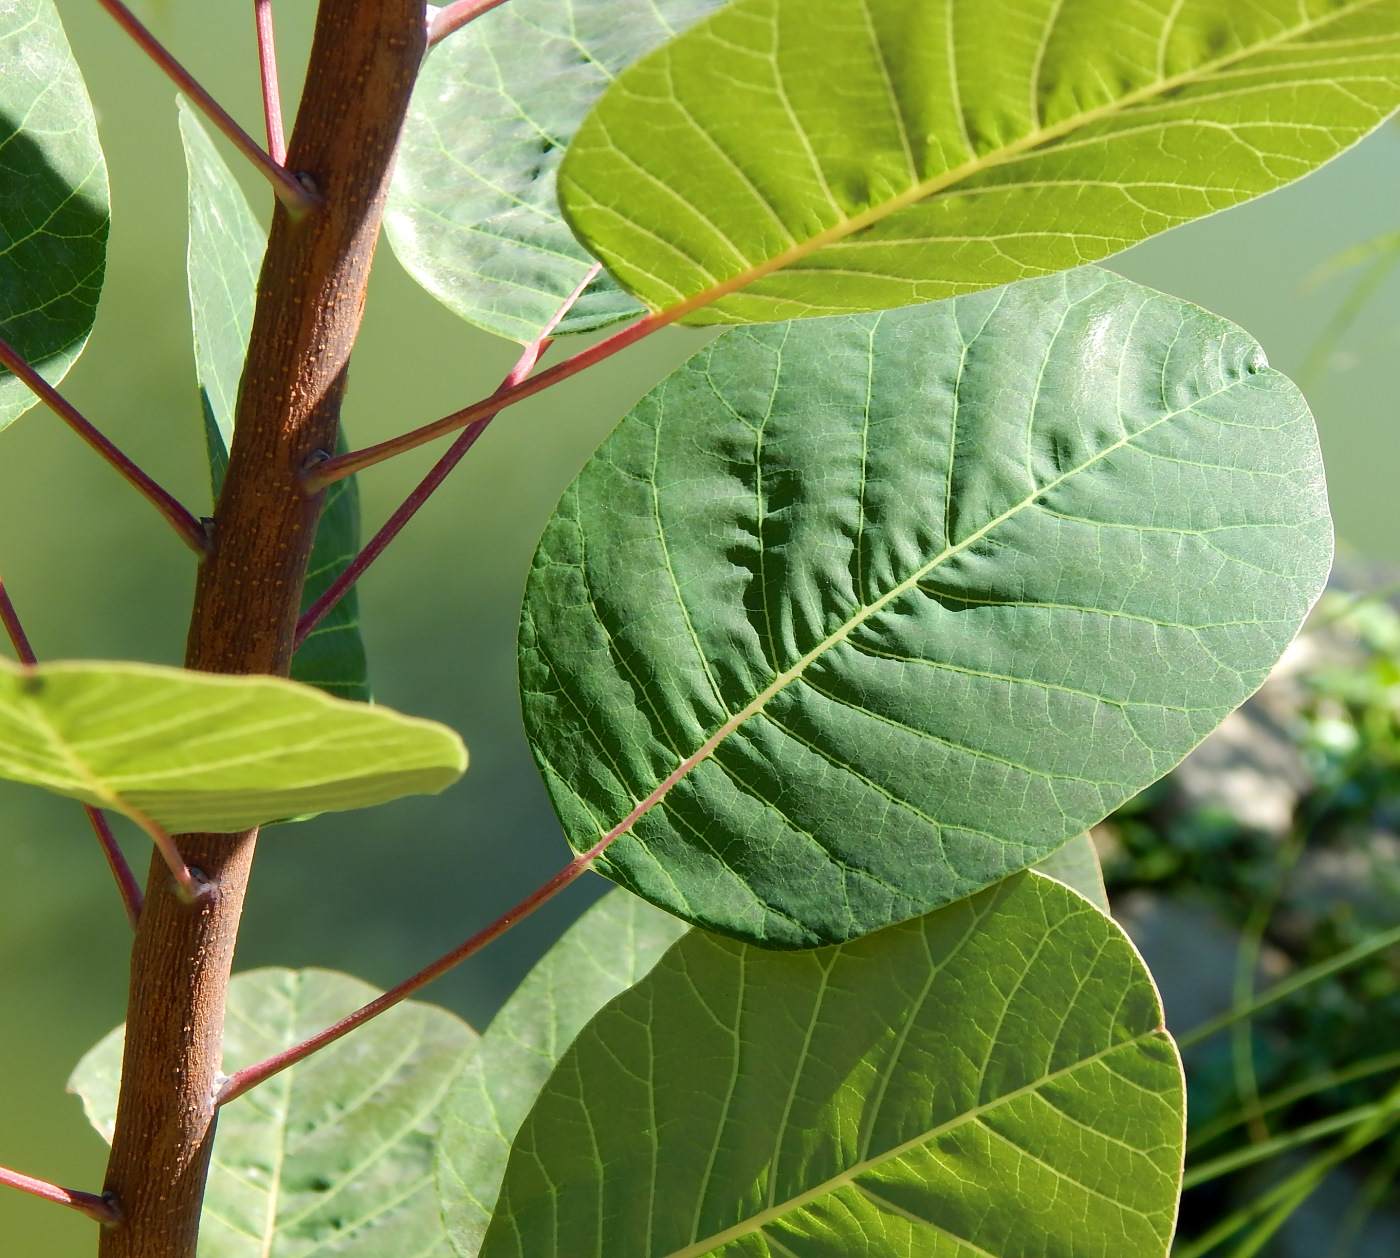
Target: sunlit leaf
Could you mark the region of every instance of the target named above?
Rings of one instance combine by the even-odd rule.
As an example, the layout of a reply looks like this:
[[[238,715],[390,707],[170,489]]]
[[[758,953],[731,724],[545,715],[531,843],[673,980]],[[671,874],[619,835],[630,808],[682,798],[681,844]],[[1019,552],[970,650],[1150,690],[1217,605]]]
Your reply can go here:
[[[606,1002],[638,981],[686,929],[683,922],[618,889],[593,906],[547,953],[495,1017],[443,1108],[438,1149],[438,1182],[443,1218],[456,1251],[465,1258],[475,1258],[496,1200],[512,1142],[524,1118],[563,1052],[581,1029]]]
[[[1184,1135],[1184,1098],[1180,1066],[1152,982],[1130,943],[1111,920],[1049,878],[1027,872],[962,903],[836,948],[781,954],[692,931],[646,977],[602,1010],[567,1051],[520,1131],[482,1251],[483,1258],[692,1258],[721,1253],[727,1258],[1024,1258],[1028,1255],[1164,1258],[1173,1232]]]
[[[239,386],[253,318],[257,281],[267,240],[240,187],[194,110],[180,97],[179,119],[187,166],[190,215],[188,275],[197,371],[200,384],[213,494],[216,499],[221,488],[233,432]],[[370,697],[365,650],[359,628],[357,595],[353,586],[306,640],[293,659],[291,677],[343,698],[367,701]],[[360,531],[358,484],[352,475],[327,489],[303,592],[303,612],[332,584],[358,552]],[[343,431],[339,435],[338,453],[348,450]]]
[[[53,384],[61,380],[81,352],[93,324],[104,275],[109,216],[107,177],[91,103],[53,0],[10,0],[0,7],[0,273],[0,334]],[[31,391],[0,367],[0,430],[36,404]]]
[[[262,676],[224,676],[135,663],[61,662],[27,670],[0,660],[0,775],[122,812],[147,816],[170,832],[235,832],[269,821],[303,813],[363,807],[414,793],[436,793],[455,781],[466,768],[466,752],[457,735],[447,727],[376,706],[341,701],[298,683]]]
[[[652,308],[704,303],[691,322],[747,322],[896,307],[1037,276],[1107,256],[1160,231],[1260,195],[1310,172],[1371,131],[1400,105],[1400,0],[830,0],[738,0],[621,73],[579,130],[558,177],[561,208],[582,241],[627,289]]]
[[[424,287],[461,317],[496,334],[525,342],[533,339],[582,280],[594,259],[580,246],[561,217],[556,198],[556,175],[565,150],[585,115],[622,68],[718,7],[722,0],[512,0],[452,34],[431,52],[417,81],[386,210],[386,230],[398,258]],[[600,275],[562,321],[560,333],[585,332],[641,311],[606,273]]]
[[[1300,625],[1330,570],[1331,530],[1315,429],[1302,396],[1240,329],[1198,308],[1091,267],[999,290],[897,311],[738,329],[718,338],[645,397],[602,446],[561,500],[540,544],[528,585],[520,637],[524,714],[533,749],[571,843],[581,852],[622,826],[596,868],[658,905],[709,929],[782,948],[839,942],[970,894],[1045,857],[1164,773],[1261,683]]]
[[[440,1103],[477,1043],[472,1030],[445,1009],[406,1001],[309,1059],[272,1078],[221,1110],[200,1231],[199,1258],[302,1258],[329,1252],[349,1258],[450,1258],[433,1187],[434,1146]],[[267,968],[236,975],[230,985],[224,1037],[224,1070],[228,1073],[255,1064],[339,1020],[379,995],[379,990],[348,976],[328,971]],[[83,1058],[68,1086],[82,1097],[90,1121],[108,1141],[115,1125],[124,1031],[120,1026]]]

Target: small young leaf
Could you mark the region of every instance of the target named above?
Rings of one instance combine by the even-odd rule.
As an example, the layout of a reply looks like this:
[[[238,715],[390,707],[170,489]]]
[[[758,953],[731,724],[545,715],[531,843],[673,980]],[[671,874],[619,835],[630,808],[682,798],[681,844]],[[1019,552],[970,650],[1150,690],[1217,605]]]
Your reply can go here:
[[[1265,679],[1320,591],[1330,567],[1331,529],[1315,429],[1302,396],[1240,329],[1196,307],[1093,268],[900,311],[738,329],[717,339],[646,396],[601,447],[560,502],[533,561],[519,636],[526,731],[570,841],[581,852],[621,825],[598,871],[705,929],[781,948],[840,942],[970,894],[1048,855],[1168,770]]]
[[[267,240],[236,181],[196,113],[183,97],[178,98],[179,125],[187,163],[190,224],[187,264],[197,372],[200,384],[213,496],[220,492],[233,434],[238,392],[253,318],[257,284]],[[366,654],[359,629],[357,595],[353,587],[307,638],[292,661],[291,676],[343,699],[370,700]],[[336,483],[327,491],[308,569],[301,610],[305,611],[337,578],[358,552],[360,531],[358,484],[353,476]],[[338,437],[337,453],[349,450],[342,430]]]
[[[605,88],[625,66],[717,8],[723,0],[513,0],[453,33],[431,52],[417,81],[386,209],[385,227],[397,257],[428,291],[465,319],[496,334],[525,342],[533,340],[594,263],[563,222],[556,200],[556,172],[574,132]],[[640,312],[641,308],[604,272],[590,286],[558,327],[560,334],[586,332]]]
[[[1105,913],[1111,912],[1098,854],[1089,833],[1083,833],[1069,840],[1066,844],[1032,866],[1036,871],[1063,883],[1083,896]]]
[[[1104,0],[738,0],[621,73],[582,126],[561,167],[558,196],[570,226],[624,287],[653,309],[694,301],[693,324],[762,321],[904,306],[1039,275],[1099,259],[1164,230],[1270,191],[1317,168],[1375,128],[1400,105],[1400,0],[1187,0],[1133,4]]]
[[[24,669],[0,660],[0,777],[37,785],[103,808],[149,817],[169,832],[233,832],[300,813],[365,807],[415,793],[436,793],[455,781],[466,768],[466,751],[457,735],[447,727],[376,706],[340,701],[301,684],[265,676],[224,676],[135,663],[63,662]]]
[[[109,216],[107,175],[90,100],[53,0],[10,0],[0,8],[0,141],[5,153],[0,165],[0,334],[51,383],[60,382],[80,353],[93,325],[104,275]],[[0,367],[0,430],[37,403],[34,395],[7,371]]]
[[[455,1250],[464,1258],[476,1257],[492,1213],[511,1146],[519,1127],[559,1059],[581,1029],[608,1001],[640,980],[687,929],[681,921],[618,889],[594,905],[546,954],[496,1016],[442,1109],[438,1152],[438,1187],[443,1219]]]
[[[199,1239],[199,1258],[282,1258],[326,1252],[370,1258],[450,1258],[431,1178],[439,1104],[477,1043],[473,1031],[451,1013],[432,1005],[406,1001],[308,1060],[280,1074],[224,1108],[220,1114]],[[229,1074],[292,1045],[366,1004],[381,993],[356,979],[329,971],[267,968],[236,975],[230,985],[224,1037],[224,1071]],[[83,1058],[69,1082],[97,1130],[110,1141],[115,1123],[124,1031],[119,1026]]]
[[[516,1139],[482,1258],[680,1258],[941,1257],[1022,1258],[1029,1254],[1164,1258],[1173,1232],[1184,1140],[1184,1088],[1152,980],[1116,924],[1055,881],[1027,872],[970,899],[847,945],[802,953],[774,953],[693,931],[672,948],[648,976],[609,1005],[584,1029],[552,1075]]]

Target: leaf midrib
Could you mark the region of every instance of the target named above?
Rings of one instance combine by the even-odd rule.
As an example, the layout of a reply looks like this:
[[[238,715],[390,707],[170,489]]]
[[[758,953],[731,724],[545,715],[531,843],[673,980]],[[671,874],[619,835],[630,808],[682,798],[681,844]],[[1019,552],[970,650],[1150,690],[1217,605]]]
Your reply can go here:
[[[1145,86],[1094,109],[1077,113],[1049,127],[1038,127],[1016,141],[910,187],[905,191],[798,243],[776,255],[655,313],[669,322],[676,321],[802,259],[879,222],[902,209],[931,198],[979,174],[1007,165],[1041,146],[1050,145],[1080,129],[1128,111],[1154,97],[1195,84],[1228,67],[1308,35],[1344,17],[1351,17],[1385,0],[1359,0],[1354,4],[1293,26],[1271,37],[1173,76],[1160,77]]]
[[[1189,405],[1167,413],[1095,453],[1091,458],[1044,484],[956,544],[951,545],[875,601],[867,604],[776,678],[737,713],[730,716],[696,751],[686,758],[583,856],[592,860],[635,825],[699,764],[710,757],[735,730],[766,707],[767,703],[790,684],[800,679],[810,666],[869,619],[916,586],[933,571],[1063,483],[1159,427],[1238,386],[1239,381],[1231,381],[1223,387],[1194,398]]]
[[[792,1212],[802,1209],[825,1195],[852,1184],[859,1176],[906,1155],[969,1122],[974,1122],[998,1108],[1036,1092],[1058,1079],[1103,1060],[1120,1051],[1140,1045],[1165,1034],[1164,1028],[1157,1027],[1130,1038],[1120,1041],[983,1104],[971,1108],[944,1123],[929,1129],[879,1155],[868,1157],[806,1191],[756,1213],[729,1228],[662,1256],[666,1258],[699,1258],[754,1232]]]

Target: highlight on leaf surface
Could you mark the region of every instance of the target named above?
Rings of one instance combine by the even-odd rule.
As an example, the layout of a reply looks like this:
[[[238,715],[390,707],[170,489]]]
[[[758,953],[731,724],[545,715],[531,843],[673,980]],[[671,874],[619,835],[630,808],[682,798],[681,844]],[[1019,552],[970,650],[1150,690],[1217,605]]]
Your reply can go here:
[[[199,116],[183,97],[178,98],[179,125],[188,170],[189,230],[187,266],[196,366],[200,386],[213,498],[219,497],[232,441],[238,392],[249,340],[266,237],[248,205],[238,181],[223,160]],[[357,593],[353,586],[311,633],[293,658],[291,677],[344,699],[370,700],[367,659],[359,625]],[[346,568],[359,551],[360,525],[358,483],[353,475],[335,483],[326,492],[303,591],[302,612],[306,611]],[[338,434],[337,454],[348,452],[343,429]]]
[[[514,0],[471,21],[431,50],[416,83],[385,212],[386,233],[405,269],[453,312],[492,333],[524,342],[534,340],[595,261],[576,241],[557,208],[556,176],[570,139],[605,88],[624,67],[720,6],[723,0]],[[605,272],[597,277],[560,323],[558,334],[587,332],[642,311]]]
[[[1147,970],[1116,924],[1048,877],[1025,872],[975,897],[841,946],[798,953],[771,952],[696,931],[686,935],[643,980],[614,1000],[583,1030],[551,1076],[517,1138],[481,1258],[573,1258],[581,1252],[619,1258],[798,1258],[1019,1257],[1028,1253],[1164,1258],[1173,1233],[1184,1140],[1184,1090],[1179,1061]]]
[[[737,0],[621,73],[575,136],[558,177],[561,208],[581,241],[627,289],[653,310],[689,303],[691,323],[739,323],[888,308],[955,295],[1094,261],[1161,231],[1272,190],[1315,169],[1379,125],[1400,103],[1400,0],[1036,0]]]
[[[443,1106],[437,1156],[440,1209],[453,1246],[462,1258],[476,1258],[496,1201],[510,1149],[521,1124],[558,1061],[580,1030],[607,1002],[642,978],[686,929],[685,923],[618,888],[593,905],[550,949],[497,1014]]]
[[[50,383],[58,383],[77,359],[92,328],[104,276],[110,210],[106,170],[90,100],[53,0],[11,0],[0,8],[0,143],[5,151],[0,167],[0,335]],[[0,430],[36,404],[36,397],[4,368],[0,368]]]
[[[376,706],[337,700],[313,688],[273,677],[218,675],[137,663],[59,662],[27,669],[0,660],[0,775],[133,816],[150,818],[168,832],[233,832],[297,814],[364,807],[416,793],[437,793],[460,777],[468,760],[460,738],[447,727]]]
[[[477,1045],[474,1031],[450,1012],[430,1004],[405,1001],[308,1060],[286,1070],[220,1110],[199,1239],[199,1258],[295,1258],[329,1252],[361,1258],[451,1258],[433,1187],[434,1148],[441,1100]],[[226,1074],[255,1064],[339,1020],[382,993],[347,975],[324,970],[267,968],[234,975],[230,985],[223,1046]],[[69,1083],[97,1131],[110,1142],[115,1125],[124,1036],[120,1026],[83,1057]]]
[[[738,329],[719,337],[642,399],[566,491],[539,545],[528,584],[519,639],[523,712],[533,751],[572,846],[584,852],[620,828],[596,869],[695,925],[773,947],[838,943],[968,895],[1047,856],[1171,768],[1266,678],[1322,588],[1331,562],[1331,527],[1314,425],[1302,395],[1241,329],[1196,307],[1092,267],[907,310]]]

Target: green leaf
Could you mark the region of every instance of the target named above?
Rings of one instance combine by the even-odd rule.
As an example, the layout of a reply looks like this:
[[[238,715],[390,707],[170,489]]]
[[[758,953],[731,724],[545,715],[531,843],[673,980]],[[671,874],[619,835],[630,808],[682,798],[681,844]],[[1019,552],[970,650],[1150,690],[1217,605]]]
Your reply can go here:
[[[407,1001],[221,1109],[201,1227],[198,1258],[302,1258],[328,1252],[360,1258],[451,1258],[433,1190],[433,1161],[438,1109],[478,1038],[467,1025],[443,1008]],[[310,1036],[374,999],[381,992],[359,980],[331,971],[267,968],[236,975],[230,985],[224,1040],[224,1071],[247,1067]],[[68,1088],[81,1096],[90,1121],[109,1142],[115,1123],[124,1028],[118,1027],[82,1059]]]
[[[1264,193],[1310,172],[1367,134],[1400,105],[1400,0],[1015,0],[738,0],[620,74],[574,139],[558,177],[561,208],[580,239],[628,290],[654,309],[687,302],[692,323],[763,321],[904,306],[1040,275],[1099,259],[1164,230]]]
[[[531,342],[582,280],[594,260],[578,243],[558,212],[555,178],[567,144],[598,97],[622,68],[715,9],[723,0],[511,0],[510,4],[482,15],[443,41],[430,53],[415,87],[386,210],[386,232],[401,263],[425,288],[461,317],[497,335]],[[560,325],[559,333],[583,333],[640,312],[640,307],[604,273],[593,282]]]
[[[290,677],[347,700],[368,702],[371,698],[366,651],[360,629],[357,591],[353,585],[305,640],[292,659]],[[302,602],[303,614],[333,583],[359,553],[360,521],[358,481],[353,475],[328,487],[309,562]],[[336,453],[350,451],[343,429],[338,434]]]
[[[643,977],[686,929],[683,923],[619,889],[599,900],[547,953],[495,1017],[443,1108],[438,1149],[438,1186],[443,1218],[455,1250],[465,1258],[475,1258],[492,1214],[512,1144],[523,1120],[565,1049],[602,1006]]]
[[[60,382],[81,352],[93,325],[104,274],[109,215],[107,176],[90,99],[52,0],[11,0],[0,8],[0,276],[0,334],[51,383]],[[33,394],[7,371],[0,367],[0,430],[37,403]]]
[[[1110,908],[1099,858],[1090,835],[1086,832],[1077,836],[1032,867],[1038,872],[1055,879],[1081,894],[1104,913],[1110,913]]]
[[[466,750],[448,727],[374,706],[342,701],[300,684],[265,676],[224,676],[135,663],[62,662],[26,669],[0,660],[0,775],[137,817],[148,817],[169,832],[232,832],[300,813],[365,807],[413,793],[437,793],[456,780],[466,768]]]
[[[561,500],[535,555],[519,636],[526,731],[570,841],[581,852],[621,827],[596,868],[640,895],[702,927],[780,948],[839,942],[965,896],[1047,856],[1168,770],[1266,678],[1322,587],[1330,565],[1331,531],[1315,429],[1301,394],[1236,326],[1094,267],[986,293],[880,314],[744,328],[722,335],[651,392],[608,438]]]
[[[685,936],[647,977],[604,1009],[566,1053],[519,1133],[482,1258],[570,1258],[585,1253],[617,1258],[838,1258],[1089,1256],[1162,1258],[1172,1238],[1183,1148],[1184,1098],[1179,1062],[1146,968],[1114,923],[1055,881],[1025,873],[971,899],[843,946],[804,953],[773,953],[698,932]]]
[[[239,386],[253,318],[258,280],[267,237],[255,218],[240,187],[193,108],[182,95],[177,97],[179,127],[187,165],[189,208],[187,270],[197,373],[210,425],[207,432],[213,494],[217,499],[232,441]]]
[[[182,96],[177,98],[180,128],[187,163],[190,216],[188,275],[197,371],[200,385],[213,495],[219,497],[233,434],[238,392],[251,329],[266,236],[254,217],[241,188],[193,108]],[[307,638],[294,657],[290,676],[341,698],[364,701],[370,700],[366,654],[359,628],[357,594],[353,586]],[[304,613],[358,554],[360,531],[358,484],[353,476],[336,483],[327,492],[310,559],[302,603]],[[337,454],[349,451],[343,431],[338,434]]]

